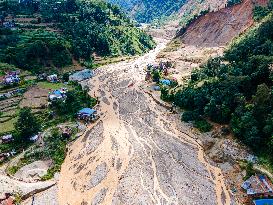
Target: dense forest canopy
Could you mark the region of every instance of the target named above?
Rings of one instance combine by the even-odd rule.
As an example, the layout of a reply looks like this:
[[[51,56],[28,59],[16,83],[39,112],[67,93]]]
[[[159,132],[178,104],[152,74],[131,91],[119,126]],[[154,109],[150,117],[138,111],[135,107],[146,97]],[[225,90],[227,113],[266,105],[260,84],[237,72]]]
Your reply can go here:
[[[15,65],[20,68],[25,69],[30,69],[34,71],[39,71],[39,68],[44,67],[50,66],[49,62],[56,67],[61,67],[72,64],[72,60],[70,52],[72,51],[71,43],[61,36],[55,33],[41,30],[33,31],[13,31],[1,29],[0,32],[0,40],[6,42],[2,44],[2,51],[0,55],[1,61],[11,64]]]
[[[256,28],[251,30],[244,36],[237,39],[224,54],[224,57],[211,59],[199,70],[192,72],[189,84],[181,89],[174,95],[169,97],[173,100],[176,105],[187,110],[183,115],[182,119],[188,121],[198,121],[201,119],[208,119],[214,122],[222,124],[229,124],[233,133],[237,138],[250,147],[256,152],[268,157],[273,163],[273,71],[272,67],[273,57],[273,17],[271,14]]]
[[[57,2],[54,0],[43,0],[38,3],[34,1],[24,1],[20,3],[1,4],[0,9],[1,19],[4,19],[11,15],[15,18],[16,29],[0,28],[0,62],[12,64],[20,68],[39,71],[39,68],[48,66],[61,67],[71,64],[73,59],[84,61],[92,62],[92,55],[95,53],[101,56],[117,56],[142,54],[153,48],[155,44],[151,36],[147,35],[144,31],[135,27],[131,21],[118,7],[102,1],[87,1],[69,0]],[[22,17],[33,18],[30,23],[24,24],[16,24],[16,17]]]

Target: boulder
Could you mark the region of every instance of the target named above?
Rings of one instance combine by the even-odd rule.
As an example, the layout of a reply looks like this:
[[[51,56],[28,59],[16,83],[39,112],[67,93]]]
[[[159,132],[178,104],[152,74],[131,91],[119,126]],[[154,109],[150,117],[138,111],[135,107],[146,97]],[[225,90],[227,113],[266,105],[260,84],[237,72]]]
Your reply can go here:
[[[223,151],[216,149],[212,149],[214,150],[211,150],[209,154],[208,154],[211,159],[215,162],[218,163],[222,163],[227,162],[227,158]]]
[[[45,175],[50,167],[51,163],[51,161],[36,161],[32,163],[25,166],[21,168],[15,173],[14,177],[27,182],[31,182],[36,181],[41,179],[41,177]]]
[[[202,140],[202,145],[205,151],[207,151],[211,149],[214,145],[215,143],[215,139],[212,138],[208,136],[203,135],[205,136],[202,136],[201,142]]]

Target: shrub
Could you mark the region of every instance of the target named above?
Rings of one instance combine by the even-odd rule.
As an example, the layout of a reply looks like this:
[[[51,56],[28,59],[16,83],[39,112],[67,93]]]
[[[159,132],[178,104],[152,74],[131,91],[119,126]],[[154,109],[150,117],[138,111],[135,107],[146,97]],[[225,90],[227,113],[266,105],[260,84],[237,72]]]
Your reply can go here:
[[[201,132],[208,132],[212,130],[213,126],[205,120],[198,120],[194,122],[194,127],[195,127]]]
[[[242,2],[242,0],[228,0],[227,5],[228,6],[232,6],[238,4]]]
[[[265,17],[266,16],[270,13],[270,10],[268,8],[261,6],[256,6],[253,11],[253,16],[254,20],[258,21]]]
[[[193,111],[185,111],[182,115],[181,117],[182,121],[188,122],[198,120],[199,118],[199,117],[198,113],[197,113]]]
[[[13,175],[21,168],[18,166],[11,166],[13,167],[8,167],[7,172],[9,175]]]

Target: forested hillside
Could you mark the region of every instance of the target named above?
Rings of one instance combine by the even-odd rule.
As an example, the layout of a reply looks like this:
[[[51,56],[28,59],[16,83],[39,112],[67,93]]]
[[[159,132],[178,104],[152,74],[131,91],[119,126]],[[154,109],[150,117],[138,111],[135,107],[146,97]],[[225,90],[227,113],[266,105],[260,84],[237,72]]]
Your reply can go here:
[[[236,40],[225,53],[224,57],[211,59],[199,70],[192,72],[190,81],[187,86],[178,91],[174,96],[170,96],[176,105],[187,110],[181,118],[186,121],[192,121],[201,126],[205,126],[204,119],[221,124],[229,124],[232,131],[237,138],[258,153],[273,161],[273,95],[273,72],[272,68],[273,54],[273,16],[269,14],[257,28],[251,30],[245,35]]]
[[[83,1],[71,0],[59,2],[52,0],[44,0],[39,3],[35,3],[29,4],[29,0],[18,4],[13,3],[1,5],[2,19],[7,22],[15,22],[15,29],[3,28],[0,29],[0,62],[12,64],[20,68],[38,71],[43,67],[54,67],[58,68],[71,64],[73,59],[92,63],[92,55],[95,53],[101,56],[117,56],[142,54],[156,46],[151,37],[141,30],[136,28],[129,18],[126,17],[117,7],[103,1]],[[29,23],[20,24],[15,21],[23,17],[23,19],[33,18]]]
[[[126,3],[125,5],[124,1],[116,0],[109,0],[110,3],[117,4],[121,6],[122,7],[139,22],[151,22],[156,19],[162,18],[163,17],[167,17],[176,12],[183,6],[186,1],[187,0],[175,0],[177,1],[171,0],[139,0],[125,1],[129,3]]]
[[[190,21],[205,12],[209,10],[211,11],[218,10],[222,5],[227,6],[231,6],[241,2],[241,0],[222,0],[218,1],[198,0],[149,0],[151,1],[145,0],[130,0],[126,1],[118,0],[109,0],[107,1],[113,4],[118,5],[122,8],[131,16],[137,21],[143,23],[149,23],[155,20],[162,19],[162,18],[172,16],[170,15],[174,14],[178,16],[174,18],[180,21],[183,26],[186,22]]]

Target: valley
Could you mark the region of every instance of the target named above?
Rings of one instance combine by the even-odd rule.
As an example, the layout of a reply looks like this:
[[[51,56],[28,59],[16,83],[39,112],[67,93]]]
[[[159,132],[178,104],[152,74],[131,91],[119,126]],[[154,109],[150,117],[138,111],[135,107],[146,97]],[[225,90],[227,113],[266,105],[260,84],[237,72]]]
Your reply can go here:
[[[105,114],[101,120],[87,130],[85,134],[69,147],[68,155],[62,167],[61,175],[59,183],[59,204],[137,204],[141,203],[150,204],[196,204],[200,203],[211,204],[231,204],[231,198],[224,179],[221,169],[211,164],[208,160],[199,139],[191,133],[190,128],[180,122],[179,114],[172,114],[165,108],[155,103],[151,97],[144,92],[144,68],[149,63],[155,63],[157,54],[165,47],[166,42],[162,41],[155,50],[133,61],[104,66],[96,70],[96,76],[88,83],[90,87],[90,93],[100,97],[99,111]],[[128,86],[133,83],[132,87]]]
[[[16,122],[3,133],[26,138],[23,134],[17,132],[21,112],[25,107],[32,106],[26,112],[37,122],[43,118],[43,123],[39,131],[39,140],[19,146],[17,139],[5,142],[1,135],[0,153],[4,152],[0,168],[0,204],[4,205],[10,198],[14,199],[13,204],[32,205],[145,205],[230,205],[253,204],[253,200],[272,194],[265,191],[260,195],[252,195],[243,187],[245,180],[253,177],[270,187],[272,178],[273,126],[272,70],[273,42],[272,38],[273,14],[267,0],[249,0],[237,1],[223,0],[177,1],[173,6],[171,1],[158,2],[110,0],[127,11],[127,16],[114,5],[98,1],[65,1],[61,3],[65,9],[58,7],[56,2],[50,0],[50,9],[57,10],[57,15],[45,11],[49,3],[44,2],[41,17],[36,13],[32,20],[40,29],[36,29],[29,21],[15,29],[5,30],[0,36],[5,45],[0,46],[0,70],[2,75],[15,68],[23,70],[24,91],[12,95],[10,100],[5,98],[0,103],[4,111],[9,103],[15,100],[13,114]],[[61,77],[55,82],[39,78],[42,72],[57,72]],[[91,74],[74,83],[71,77],[84,68]],[[51,91],[62,91],[60,101],[50,102]],[[94,114],[88,118],[79,114],[87,106]],[[46,20],[47,30],[40,28]],[[44,46],[45,53],[41,52],[40,44]],[[8,90],[3,83],[2,92]],[[40,109],[34,113],[35,106]],[[161,5],[161,11],[156,10]]]

